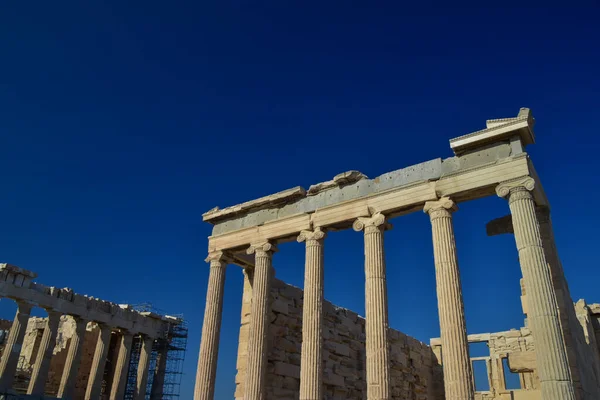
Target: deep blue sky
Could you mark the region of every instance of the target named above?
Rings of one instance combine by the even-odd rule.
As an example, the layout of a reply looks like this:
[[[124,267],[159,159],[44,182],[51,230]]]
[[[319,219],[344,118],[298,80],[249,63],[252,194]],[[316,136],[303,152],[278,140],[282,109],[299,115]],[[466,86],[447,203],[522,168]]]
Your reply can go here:
[[[597,287],[600,271],[595,258],[600,218],[595,206],[599,196],[597,159],[600,82],[599,6],[574,2],[567,8],[487,8],[423,6],[420,10],[406,7],[404,2],[218,2],[96,1],[42,2],[6,1],[0,5],[0,132],[1,138],[0,259],[40,273],[38,281],[117,302],[150,302],[169,313],[184,313],[191,329],[181,398],[191,400],[208,271],[204,260],[210,226],[201,222],[201,214],[214,206],[228,206],[298,185],[306,187],[353,168],[371,177],[433,158],[451,156],[448,139],[483,128],[487,118],[513,117],[521,106],[533,109],[538,143],[529,149],[552,205],[558,245],[574,297],[600,302]],[[497,197],[463,204],[454,217],[470,334],[509,329],[522,323],[519,294],[520,273],[513,237],[485,237],[485,222],[508,213],[507,203]],[[439,335],[430,226],[426,215],[419,212],[393,221],[395,228],[386,235],[391,326],[424,341]],[[364,314],[362,235],[351,231],[331,233],[326,243],[326,298]],[[233,397],[242,279],[238,266],[228,269],[216,399]],[[299,243],[282,244],[274,260],[278,277],[301,287],[303,279],[303,247]],[[0,317],[11,318],[15,307],[7,300],[0,302]]]

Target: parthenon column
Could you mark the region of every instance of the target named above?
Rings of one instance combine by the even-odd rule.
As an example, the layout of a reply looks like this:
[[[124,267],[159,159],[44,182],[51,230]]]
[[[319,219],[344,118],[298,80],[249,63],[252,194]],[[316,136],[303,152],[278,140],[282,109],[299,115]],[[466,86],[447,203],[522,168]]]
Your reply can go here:
[[[165,376],[168,357],[169,349],[169,342],[163,339],[160,348],[157,352],[157,356],[156,365],[153,376],[150,398],[150,400],[162,400],[164,391]]]
[[[321,400],[323,396],[323,367],[322,356],[323,294],[324,290],[323,279],[323,257],[323,241],[325,234],[319,227],[311,231],[302,231],[297,238],[298,242],[306,242],[305,277],[302,328],[301,362],[300,377],[300,400]]]
[[[263,400],[265,396],[265,385],[268,345],[268,328],[270,304],[269,300],[272,278],[272,255],[276,250],[275,246],[268,242],[252,244],[246,253],[255,255],[255,264],[252,291],[252,298],[249,330],[247,372],[245,384],[245,400]]]
[[[528,312],[528,321],[536,343],[536,353],[538,372],[541,384],[542,398],[546,400],[574,400],[575,396],[564,344],[564,340],[560,326],[557,308],[557,304],[549,268],[545,256],[540,233],[540,228],[536,216],[534,199],[530,192],[534,189],[535,183],[533,179],[529,177],[502,183],[496,189],[497,194],[508,199],[513,221],[514,233],[527,294]]]
[[[71,317],[74,319],[76,326],[74,333],[70,340],[69,347],[61,381],[57,396],[59,398],[65,398],[70,399],[73,395],[73,391],[75,387],[77,375],[79,368],[82,353],[84,336],[86,331],[87,321],[77,317]]]
[[[12,387],[23,341],[32,305],[28,303],[17,301],[17,309],[4,349],[0,363],[0,391],[3,392],[9,391]]]
[[[30,380],[27,395],[43,396],[50,365],[56,341],[61,314],[52,310],[48,310],[48,315],[40,344]]]
[[[443,198],[438,201],[425,202],[424,211],[429,214],[432,226],[432,234],[436,275],[439,317],[441,336],[445,396],[446,400],[474,400],[474,387],[470,361],[462,292],[452,220],[452,213],[457,210],[455,203],[448,198]]]
[[[136,387],[134,396],[134,400],[145,400],[147,386],[149,369],[150,357],[152,350],[152,346],[154,342],[153,338],[145,335],[142,339],[142,346],[141,350],[138,364],[137,377]]]
[[[199,355],[195,386],[194,400],[212,400],[214,397],[214,392],[219,346],[220,331],[222,315],[224,288],[225,276],[227,261],[222,252],[210,253],[206,261],[210,263],[210,269],[207,292],[201,343]]]
[[[127,381],[127,377],[132,346],[133,336],[130,332],[124,331],[121,335],[119,343],[119,351],[114,373],[110,395],[110,400],[122,400],[124,396]]]
[[[85,396],[85,400],[96,400],[100,397],[104,372],[106,362],[108,353],[111,334],[111,327],[104,324],[98,324],[100,331],[98,337],[90,372]]]
[[[354,222],[353,227],[355,231],[364,231],[365,274],[366,280],[365,284],[366,304],[366,362],[367,396],[368,400],[391,400],[389,369],[388,308],[385,258],[384,254],[383,231],[387,228],[384,215],[377,213],[369,218],[359,218]]]

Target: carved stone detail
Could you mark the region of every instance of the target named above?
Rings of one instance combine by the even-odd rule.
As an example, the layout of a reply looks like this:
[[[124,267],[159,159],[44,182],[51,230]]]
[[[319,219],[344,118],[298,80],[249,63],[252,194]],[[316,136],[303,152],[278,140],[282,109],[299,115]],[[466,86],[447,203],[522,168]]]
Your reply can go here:
[[[273,276],[272,267],[272,256],[276,249],[274,245],[268,242],[263,242],[251,245],[247,252],[249,254],[255,254],[255,264],[252,283],[252,291],[251,312],[249,328],[249,333],[247,367],[247,372],[245,386],[245,398],[249,399],[264,400],[266,394],[265,389],[267,370],[268,342],[268,328],[270,307],[269,298]]]
[[[424,207],[424,212],[429,214],[432,226],[432,235],[434,251],[440,330],[443,349],[443,363],[445,394],[447,400],[472,400],[474,396],[473,383],[467,336],[463,297],[452,220],[452,214],[457,208],[454,202],[447,196],[437,201],[427,202]]]
[[[225,275],[228,258],[223,252],[211,252],[205,261],[210,263],[210,269],[206,299],[206,303],[197,371],[195,385],[194,400],[212,400],[214,396],[216,374],[218,355],[224,291]]]
[[[390,385],[388,325],[388,307],[386,273],[383,238],[383,232],[386,227],[385,216],[380,213],[376,213],[370,218],[359,218],[352,224],[355,231],[364,231],[365,274],[366,320],[366,364],[367,396],[368,400],[387,400],[391,398]]]
[[[324,276],[323,265],[324,261],[323,246],[323,240],[326,235],[320,228],[316,228],[312,231],[302,231],[298,237],[298,242],[306,242],[305,277],[303,311],[300,380],[300,400],[323,399],[323,368],[322,355],[323,339],[322,335],[323,323],[323,310]]]
[[[515,191],[524,189],[528,191],[533,191],[535,187],[535,180],[528,176],[500,183],[496,188],[496,192],[499,197],[507,197],[510,193]]]

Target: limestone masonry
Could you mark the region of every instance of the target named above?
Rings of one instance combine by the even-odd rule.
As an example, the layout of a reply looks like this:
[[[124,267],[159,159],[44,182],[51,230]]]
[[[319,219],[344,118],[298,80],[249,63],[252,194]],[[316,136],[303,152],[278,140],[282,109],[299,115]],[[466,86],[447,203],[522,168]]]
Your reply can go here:
[[[535,143],[534,120],[530,110],[523,107],[516,117],[488,120],[485,129],[449,140],[454,157],[439,158],[388,173],[372,179],[357,171],[348,171],[307,189],[297,187],[224,209],[215,208],[203,214],[203,219],[214,226],[208,241],[209,280],[194,400],[213,400],[218,355],[225,272],[228,263],[242,267],[245,279],[238,353],[235,399],[249,400],[394,399],[462,400],[485,399],[520,400],[600,400],[600,305],[588,305],[582,300],[573,304],[554,239],[549,203],[525,147]],[[504,332],[468,335],[452,219],[461,202],[495,195],[506,200],[508,214],[488,223],[488,235],[513,234],[522,272],[522,304],[526,317],[524,327]],[[417,211],[428,213],[432,230],[441,337],[424,344],[389,327],[384,236],[391,219]],[[326,236],[350,227],[364,236],[365,272],[365,318],[323,300],[323,250],[327,243]],[[304,292],[275,278],[277,244],[295,240],[306,245]],[[474,355],[470,348],[479,344],[485,347],[484,355]],[[487,372],[487,382],[476,379],[474,369]]]

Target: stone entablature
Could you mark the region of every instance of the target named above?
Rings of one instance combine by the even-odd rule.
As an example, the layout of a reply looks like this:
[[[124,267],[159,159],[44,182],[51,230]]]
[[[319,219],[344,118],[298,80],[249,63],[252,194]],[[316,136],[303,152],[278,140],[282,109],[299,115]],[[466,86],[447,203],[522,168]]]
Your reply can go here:
[[[165,317],[149,312],[141,312],[134,310],[128,305],[122,305],[75,293],[71,288],[62,288],[50,287],[31,281],[38,275],[30,271],[5,263],[0,263],[0,296],[27,302],[45,309],[54,310],[61,313],[76,316],[86,320],[106,324],[112,327],[126,330],[134,334],[144,334],[155,338],[160,337],[168,331],[169,321],[173,322],[172,317]]]
[[[209,251],[243,250],[253,242],[272,240],[294,240],[302,230],[309,230],[315,227],[326,228],[349,228],[357,218],[370,216],[378,212],[391,218],[421,209],[427,201],[435,201],[444,196],[450,196],[456,203],[494,194],[495,187],[502,182],[528,176],[538,178],[528,156],[523,150],[525,143],[521,143],[519,130],[523,128],[517,124],[511,132],[512,122],[500,126],[507,130],[506,136],[496,137],[496,141],[463,153],[459,156],[443,159],[439,158],[387,173],[371,180],[357,171],[351,171],[336,176],[333,180],[312,186],[308,191],[300,186],[224,209],[215,208],[203,214],[203,220],[214,225],[212,235],[209,239]],[[537,203],[543,205],[547,204],[541,185],[537,182],[534,194]],[[514,119],[532,127],[533,121],[528,110],[528,117]]]

